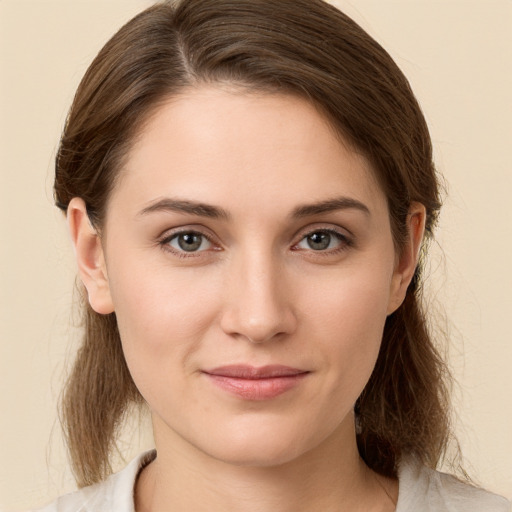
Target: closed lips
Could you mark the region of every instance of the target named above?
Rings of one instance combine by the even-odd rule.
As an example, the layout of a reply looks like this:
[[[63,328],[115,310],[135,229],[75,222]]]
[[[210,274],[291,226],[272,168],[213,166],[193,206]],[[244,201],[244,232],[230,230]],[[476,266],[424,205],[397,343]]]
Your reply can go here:
[[[291,377],[310,372],[302,370],[296,368],[280,365],[270,365],[262,367],[255,367],[248,365],[230,365],[203,371],[210,375],[240,379],[255,380],[284,377]]]
[[[249,365],[232,365],[217,368],[203,372],[217,387],[227,392],[238,399],[253,401],[264,401],[273,399],[297,387],[300,381],[310,373],[306,371],[282,365],[271,365],[257,368]]]

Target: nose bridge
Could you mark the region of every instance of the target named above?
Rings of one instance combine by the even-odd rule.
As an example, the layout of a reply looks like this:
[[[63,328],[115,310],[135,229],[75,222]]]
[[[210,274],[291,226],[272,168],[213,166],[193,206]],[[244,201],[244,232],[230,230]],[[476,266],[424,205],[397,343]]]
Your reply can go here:
[[[267,341],[280,334],[291,333],[295,328],[296,321],[286,283],[286,274],[279,261],[270,248],[266,248],[259,243],[255,248],[254,244],[238,253],[232,260],[225,307],[222,320],[223,328],[229,334],[242,336],[254,343]]]

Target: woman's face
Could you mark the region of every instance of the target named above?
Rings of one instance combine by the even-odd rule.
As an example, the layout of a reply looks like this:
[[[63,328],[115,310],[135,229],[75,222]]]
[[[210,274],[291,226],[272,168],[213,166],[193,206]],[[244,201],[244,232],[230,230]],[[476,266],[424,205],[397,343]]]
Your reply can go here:
[[[133,147],[108,205],[102,249],[106,267],[101,267],[106,285],[88,288],[91,305],[103,313],[115,310],[127,364],[136,384],[152,411],[157,439],[195,449],[214,458],[239,464],[270,465],[289,461],[330,440],[353,434],[353,405],[371,375],[378,353],[385,320],[403,299],[406,264],[395,255],[386,200],[366,160],[336,138],[326,121],[310,104],[293,96],[257,94],[212,86],[192,89],[162,106],[148,122]]]

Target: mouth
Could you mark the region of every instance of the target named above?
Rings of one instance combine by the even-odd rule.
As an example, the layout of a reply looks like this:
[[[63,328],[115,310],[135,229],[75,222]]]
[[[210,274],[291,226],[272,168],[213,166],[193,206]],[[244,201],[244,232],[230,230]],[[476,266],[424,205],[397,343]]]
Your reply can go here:
[[[211,382],[219,388],[231,394],[243,399],[257,401],[268,400],[276,397],[298,386],[299,383],[311,372],[291,367],[280,365],[272,365],[260,367],[255,367],[248,365],[230,365],[216,368],[202,372]]]

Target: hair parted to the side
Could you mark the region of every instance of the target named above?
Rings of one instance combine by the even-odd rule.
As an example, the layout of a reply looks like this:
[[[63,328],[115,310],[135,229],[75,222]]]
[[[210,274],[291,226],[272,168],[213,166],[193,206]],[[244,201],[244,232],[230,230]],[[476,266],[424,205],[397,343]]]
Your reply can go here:
[[[91,221],[100,235],[108,200],[131,144],[141,128],[162,102],[187,88],[206,83],[230,83],[252,91],[301,95],[319,109],[343,138],[369,159],[388,201],[392,230],[397,252],[403,245],[408,210],[412,200],[423,204],[427,210],[426,235],[429,239],[440,207],[438,184],[432,158],[431,142],[426,123],[409,84],[389,55],[355,22],[323,0],[184,0],[158,3],[132,19],[105,45],[89,68],[78,89],[66,123],[56,161],[55,196],[57,205],[65,210],[73,196],[84,198]],[[434,468],[444,453],[450,435],[447,369],[429,334],[420,304],[421,292],[419,267],[402,306],[387,319],[380,353],[373,374],[357,402],[359,451],[369,467],[384,475],[393,475],[403,455],[412,455]],[[85,330],[83,342],[65,390],[61,409],[73,468],[80,487],[101,480],[110,472],[109,458],[115,446],[116,433],[129,403],[141,400],[124,361],[115,315],[102,316],[94,312],[84,299]]]

